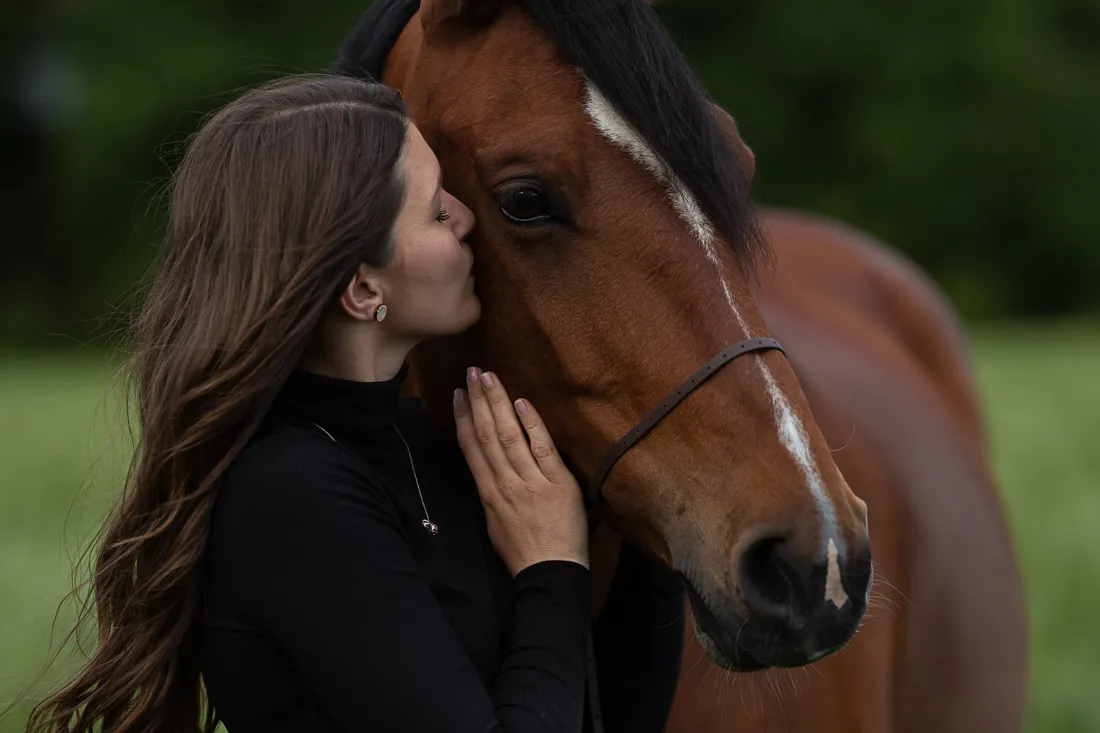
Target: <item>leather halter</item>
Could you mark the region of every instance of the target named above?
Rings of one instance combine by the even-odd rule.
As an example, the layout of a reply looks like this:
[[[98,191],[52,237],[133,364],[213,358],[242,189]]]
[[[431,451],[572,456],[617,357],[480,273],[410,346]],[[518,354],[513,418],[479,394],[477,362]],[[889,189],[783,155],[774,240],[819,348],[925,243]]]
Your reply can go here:
[[[757,338],[742,341],[729,346],[702,366],[615,444],[608,451],[589,483],[586,494],[586,500],[590,509],[594,509],[601,500],[603,485],[617,461],[700,386],[727,364],[739,357],[751,353],[772,350],[786,353],[781,344],[773,338]]]
[[[729,346],[704,364],[607,451],[603,460],[589,482],[586,494],[586,501],[589,511],[590,531],[595,528],[596,515],[595,511],[602,497],[602,487],[617,461],[643,438],[684,400],[724,366],[741,356],[752,353],[773,350],[786,354],[781,344],[773,338],[757,338],[742,341]],[[587,633],[586,666],[588,708],[591,733],[603,733],[604,729],[601,703],[598,688],[598,674],[591,633]]]

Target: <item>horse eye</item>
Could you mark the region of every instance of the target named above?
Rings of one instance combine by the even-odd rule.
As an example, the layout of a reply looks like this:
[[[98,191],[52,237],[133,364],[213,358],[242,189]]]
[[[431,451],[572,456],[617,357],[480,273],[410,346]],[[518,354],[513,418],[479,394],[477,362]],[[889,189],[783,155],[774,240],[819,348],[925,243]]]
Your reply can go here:
[[[533,186],[525,185],[503,191],[498,198],[498,203],[504,216],[516,224],[535,224],[547,221],[552,218],[552,209],[549,200],[543,192]]]

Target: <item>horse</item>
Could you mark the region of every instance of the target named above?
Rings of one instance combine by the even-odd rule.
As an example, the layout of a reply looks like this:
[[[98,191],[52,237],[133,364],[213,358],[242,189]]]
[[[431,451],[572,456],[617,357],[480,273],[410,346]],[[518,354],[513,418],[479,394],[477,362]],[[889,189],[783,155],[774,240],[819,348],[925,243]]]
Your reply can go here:
[[[596,506],[601,524],[592,542],[595,614],[623,541],[630,543],[681,575],[691,620],[669,731],[1014,731],[1022,724],[1026,635],[1020,576],[985,446],[980,406],[961,328],[945,299],[914,265],[859,231],[802,213],[758,208],[749,193],[756,162],[730,114],[713,104],[649,5],[637,0],[377,0],[345,40],[332,71],[377,79],[402,92],[412,118],[439,157],[446,187],[474,210],[479,222],[470,240],[484,316],[465,334],[423,345],[412,354],[410,383],[442,426],[450,424],[450,395],[469,364],[495,370],[514,393],[531,398]],[[816,673],[773,672],[810,666]],[[757,681],[776,694],[757,695]]]

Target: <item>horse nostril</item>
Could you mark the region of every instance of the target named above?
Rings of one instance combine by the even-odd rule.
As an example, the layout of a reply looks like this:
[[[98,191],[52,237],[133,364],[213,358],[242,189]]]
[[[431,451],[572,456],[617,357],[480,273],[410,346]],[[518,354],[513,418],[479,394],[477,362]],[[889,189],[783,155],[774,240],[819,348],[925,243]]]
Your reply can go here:
[[[842,647],[854,634],[866,608],[865,595],[871,568],[869,550],[864,544],[850,554],[836,545],[842,540],[832,535],[826,539],[828,551],[807,547],[812,536],[773,535],[757,539],[751,537],[740,545],[740,556],[733,559],[733,569],[743,606],[743,617],[733,642],[738,648],[743,646],[754,659],[780,666],[788,666],[813,661]]]
[[[746,605],[755,613],[768,619],[790,623],[797,623],[798,607],[805,596],[806,581],[798,571],[788,554],[788,541],[780,537],[767,537],[757,541],[748,548],[742,557],[740,565],[740,585]]]

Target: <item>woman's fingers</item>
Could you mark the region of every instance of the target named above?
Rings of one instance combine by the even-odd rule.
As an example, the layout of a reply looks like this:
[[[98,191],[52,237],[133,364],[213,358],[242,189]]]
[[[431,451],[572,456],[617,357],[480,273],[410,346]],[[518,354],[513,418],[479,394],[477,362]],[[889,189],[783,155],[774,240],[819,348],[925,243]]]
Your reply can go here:
[[[570,560],[588,567],[588,536],[582,497],[574,479],[564,465],[538,413],[524,399],[512,404],[495,375],[483,376],[477,369],[470,369],[467,381],[468,392],[457,390],[455,412],[460,441],[475,478],[485,510],[487,528],[494,547],[514,576],[534,563],[546,560]],[[532,444],[529,448],[523,431],[517,425],[521,421]]]
[[[506,390],[496,375],[487,371],[480,378],[482,390],[493,417],[500,445],[515,471],[522,477],[528,480],[532,480],[541,475],[540,469],[529,448],[528,442]]]
[[[479,488],[495,485],[496,478],[485,457],[478,439],[468,396],[464,390],[459,389],[454,392],[454,412],[458,441],[475,481]]]
[[[515,402],[516,411],[530,441],[530,452],[537,462],[544,476],[556,484],[571,475],[557,450],[555,445],[538,412],[528,400],[520,399]]]
[[[500,483],[513,483],[518,477],[502,446],[495,419],[485,391],[480,370],[472,367],[468,370],[467,379],[469,401],[476,440],[489,467]]]

